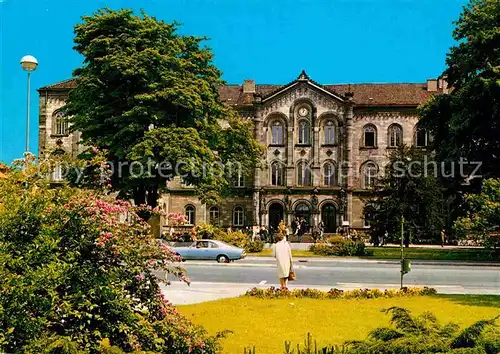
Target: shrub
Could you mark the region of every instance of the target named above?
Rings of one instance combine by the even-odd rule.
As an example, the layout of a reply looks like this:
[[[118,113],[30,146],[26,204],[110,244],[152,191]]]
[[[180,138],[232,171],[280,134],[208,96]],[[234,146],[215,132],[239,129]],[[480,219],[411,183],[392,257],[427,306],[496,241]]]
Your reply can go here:
[[[426,287],[420,288],[387,289],[384,291],[377,289],[358,289],[347,291],[336,289],[332,289],[326,292],[315,289],[295,289],[293,290],[271,287],[266,289],[254,288],[246,292],[246,296],[268,299],[275,298],[303,298],[326,299],[355,299],[386,298],[409,296],[425,296],[434,295],[437,293],[435,289]]]
[[[73,188],[67,185],[51,188],[45,178],[37,172],[48,173],[48,167],[43,164],[36,166],[29,155],[22,171],[14,169],[0,181],[0,352],[53,353],[98,353],[103,343],[111,346],[109,353],[143,351],[154,353],[215,353],[219,346],[217,337],[209,337],[203,329],[187,320],[163,296],[152,268],[172,273],[186,281],[184,270],[173,264],[179,259],[150,233],[150,227],[127,202],[113,200],[99,191]]]
[[[262,251],[264,247],[264,242],[262,241],[257,240],[255,241],[249,241],[245,247],[245,250],[250,253],[257,253]]]
[[[241,248],[245,248],[249,240],[248,236],[242,232],[238,231],[235,231],[227,233],[222,231],[223,232],[218,233],[216,237],[216,239]]]
[[[328,239],[326,243],[318,243],[314,244],[310,247],[310,251],[316,254],[326,256],[363,256],[367,255],[364,242],[360,241],[354,241],[345,239],[340,236],[333,236]]]
[[[203,224],[196,225],[194,230],[197,238],[200,239],[213,239],[222,231],[219,229],[215,226],[211,224],[205,223],[201,223]]]
[[[496,318],[489,320],[481,320],[461,331],[458,325],[452,323],[442,326],[432,313],[426,312],[418,316],[413,316],[409,310],[397,307],[392,307],[383,311],[391,315],[391,322],[394,328],[378,328],[371,331],[367,340],[363,341],[350,343],[350,353],[357,353],[481,353],[496,353],[495,342],[486,336],[488,329],[495,327]]]

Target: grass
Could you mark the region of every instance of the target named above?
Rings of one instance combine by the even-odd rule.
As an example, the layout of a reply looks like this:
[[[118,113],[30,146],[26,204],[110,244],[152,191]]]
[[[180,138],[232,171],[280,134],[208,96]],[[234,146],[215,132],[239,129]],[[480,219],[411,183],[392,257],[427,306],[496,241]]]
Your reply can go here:
[[[484,249],[476,248],[458,248],[452,249],[440,248],[434,249],[426,248],[410,247],[404,249],[405,258],[425,260],[447,260],[470,261],[487,261],[500,260],[500,254],[496,252],[496,257],[492,252]],[[383,259],[399,259],[401,253],[400,248],[394,247],[367,247],[368,250],[373,252],[373,255],[364,258]]]
[[[500,314],[500,296],[439,295],[430,297],[414,297],[382,299],[335,300],[299,299],[261,299],[242,297],[179,307],[180,311],[194,322],[202,325],[212,334],[227,329],[234,331],[223,341],[224,353],[231,354],[242,354],[245,347],[256,346],[256,354],[274,354],[284,352],[284,340],[291,340],[294,344],[301,343],[310,332],[319,344],[340,344],[347,340],[363,340],[373,328],[389,325],[389,317],[381,312],[382,309],[394,306],[404,307],[417,314],[427,311],[433,312],[442,323],[454,322],[463,327],[471,324],[480,319],[488,319]]]
[[[483,261],[500,261],[500,253],[493,254],[485,249],[471,248],[450,249],[442,248],[433,249],[414,247],[404,248],[405,258],[417,260],[428,260]],[[367,247],[367,250],[373,255],[362,257],[368,259],[400,259],[400,248],[396,247]],[[293,250],[292,253],[294,257],[321,257],[307,250]],[[250,256],[271,256],[272,252],[269,248],[259,253],[251,253]]]

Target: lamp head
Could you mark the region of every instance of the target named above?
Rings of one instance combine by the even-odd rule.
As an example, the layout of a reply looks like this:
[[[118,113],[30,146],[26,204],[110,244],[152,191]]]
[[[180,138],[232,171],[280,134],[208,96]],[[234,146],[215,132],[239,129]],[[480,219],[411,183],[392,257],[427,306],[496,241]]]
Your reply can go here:
[[[38,64],[38,62],[36,58],[30,55],[27,55],[23,57],[20,62],[23,69],[30,72],[35,70],[37,68]]]

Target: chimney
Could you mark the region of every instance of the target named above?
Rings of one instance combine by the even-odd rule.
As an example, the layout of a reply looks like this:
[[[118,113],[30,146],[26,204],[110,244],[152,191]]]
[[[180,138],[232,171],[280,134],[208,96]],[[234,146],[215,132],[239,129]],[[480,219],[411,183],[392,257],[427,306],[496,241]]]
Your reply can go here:
[[[430,92],[437,92],[438,90],[438,80],[436,79],[428,79],[427,82],[427,91]]]
[[[450,88],[448,87],[447,76],[448,75],[442,75],[439,79],[439,86],[441,90],[442,88],[442,92],[446,94],[450,92]]]
[[[243,93],[249,93],[251,94],[256,93],[256,88],[255,81],[253,80],[244,80],[243,87]]]

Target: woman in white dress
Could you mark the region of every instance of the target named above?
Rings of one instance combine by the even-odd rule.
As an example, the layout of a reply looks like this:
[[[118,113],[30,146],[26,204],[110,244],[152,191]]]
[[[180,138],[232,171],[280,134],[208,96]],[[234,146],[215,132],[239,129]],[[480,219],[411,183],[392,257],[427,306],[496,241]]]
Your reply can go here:
[[[278,275],[280,279],[280,283],[281,289],[287,288],[288,278],[292,269],[292,262],[293,262],[291,249],[289,244],[282,233],[278,233],[275,237],[277,242],[272,246],[273,252],[273,257],[275,257],[277,265]]]

